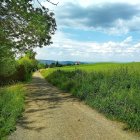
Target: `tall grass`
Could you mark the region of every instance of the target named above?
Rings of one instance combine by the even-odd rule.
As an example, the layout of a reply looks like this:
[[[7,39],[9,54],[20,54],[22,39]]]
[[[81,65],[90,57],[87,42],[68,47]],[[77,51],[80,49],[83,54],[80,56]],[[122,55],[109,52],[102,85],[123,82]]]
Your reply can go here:
[[[42,74],[49,82],[63,90],[70,92],[75,96],[83,100],[89,105],[92,107],[97,109],[98,111],[103,113],[110,118],[113,119],[121,121],[127,124],[126,128],[129,129],[136,131],[140,131],[140,73],[138,68],[140,64],[136,63],[136,66],[135,64],[125,65],[118,65],[120,66],[114,68],[115,64],[112,64],[112,69],[111,66],[108,69],[104,70],[107,64],[101,64],[100,65],[100,71],[95,65],[95,70],[90,71],[90,73],[87,69],[86,71],[82,70],[65,70],[67,69],[59,70],[52,70],[54,71],[49,70],[49,73],[46,69],[41,71]],[[101,70],[101,65],[102,65],[102,69]],[[86,70],[86,65],[85,68]]]
[[[15,126],[17,118],[20,116],[23,110],[24,106],[24,89],[22,85],[18,84],[18,85],[3,87],[0,88],[0,139],[5,139],[8,134],[12,131],[15,130]]]

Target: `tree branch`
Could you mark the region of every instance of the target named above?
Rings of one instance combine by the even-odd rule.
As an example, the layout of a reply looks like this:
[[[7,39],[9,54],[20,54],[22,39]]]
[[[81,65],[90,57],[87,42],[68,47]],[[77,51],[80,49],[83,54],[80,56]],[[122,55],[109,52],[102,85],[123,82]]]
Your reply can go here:
[[[56,6],[57,6],[59,2],[55,3],[54,3],[49,0],[45,0],[48,2]],[[37,0],[38,3],[41,7],[42,8],[44,9],[44,6],[39,2],[41,1]]]
[[[57,6],[59,2],[55,3],[54,3],[49,0],[45,0],[52,4]]]
[[[43,7],[39,0],[37,0],[37,1],[41,7]]]

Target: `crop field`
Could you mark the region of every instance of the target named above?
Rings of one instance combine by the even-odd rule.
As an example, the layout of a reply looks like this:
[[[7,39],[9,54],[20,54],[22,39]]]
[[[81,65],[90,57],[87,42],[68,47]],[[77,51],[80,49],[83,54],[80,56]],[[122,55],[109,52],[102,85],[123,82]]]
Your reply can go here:
[[[88,64],[74,65],[70,66],[58,67],[54,68],[50,68],[49,67],[48,72],[52,72],[56,70],[72,71],[79,70],[85,71],[88,72],[94,72],[92,71],[96,72],[94,71],[99,72],[112,72],[110,71],[114,72],[112,71],[123,68],[127,68],[128,69],[130,73],[136,71],[136,73],[140,73],[140,62],[134,62],[132,63],[102,63]]]
[[[114,70],[113,71],[117,69],[127,67],[128,69],[132,69],[138,71],[140,70],[140,63],[99,63],[95,64],[89,64],[83,65],[85,64],[81,65],[77,65],[76,68],[79,69],[92,72],[93,71],[110,71]],[[65,67],[63,68],[67,70],[70,69],[74,69],[74,65],[73,67]]]
[[[125,129],[129,129],[135,131],[140,131],[140,63],[132,62],[134,63],[106,63],[88,64],[69,66],[58,68],[52,68],[41,70],[42,75],[51,83],[56,86],[63,90],[68,92],[84,101],[85,101],[85,103],[94,108],[100,112],[104,114],[109,118],[113,120],[117,120],[125,123]]]

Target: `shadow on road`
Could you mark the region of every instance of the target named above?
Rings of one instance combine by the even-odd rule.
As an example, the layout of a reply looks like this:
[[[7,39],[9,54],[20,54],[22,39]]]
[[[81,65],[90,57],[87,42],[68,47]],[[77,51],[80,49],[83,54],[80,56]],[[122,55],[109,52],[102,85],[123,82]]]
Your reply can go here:
[[[34,76],[32,81],[31,83],[26,85],[26,87],[28,92],[26,96],[26,101],[25,99],[26,106],[24,114],[20,119],[18,122],[18,126],[22,127],[22,128],[36,131],[40,131],[46,128],[47,127],[45,124],[46,120],[43,119],[46,117],[47,119],[48,117],[53,119],[53,115],[50,115],[54,112],[51,110],[58,109],[62,110],[63,103],[68,102],[73,102],[78,100],[71,95],[67,93],[62,92],[53,86],[46,82],[46,80],[40,77]],[[43,120],[44,121],[44,125],[43,122]]]

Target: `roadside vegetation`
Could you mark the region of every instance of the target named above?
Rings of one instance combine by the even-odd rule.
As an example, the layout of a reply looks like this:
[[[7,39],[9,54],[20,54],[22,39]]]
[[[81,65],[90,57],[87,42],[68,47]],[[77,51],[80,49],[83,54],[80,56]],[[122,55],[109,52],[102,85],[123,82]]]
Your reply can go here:
[[[54,16],[54,13],[49,11],[49,9],[44,7],[40,4],[40,0],[37,1],[36,6],[34,6],[33,0],[0,0],[0,6],[1,10],[0,15],[1,19],[0,24],[0,78],[0,140],[2,139],[12,131],[15,129],[15,124],[18,116],[20,116],[23,109],[24,102],[24,98],[23,89],[22,85],[18,85],[19,82],[24,82],[30,80],[33,72],[37,69],[42,67],[35,59],[35,55],[34,48],[48,45],[52,44],[51,37],[55,32],[56,28],[56,24]]]
[[[24,84],[23,82],[26,82],[30,80],[32,76],[32,73],[39,68],[40,68],[40,63],[36,60],[35,59],[35,53],[30,51],[29,50],[26,54],[17,60],[15,62],[15,66],[14,71],[10,73],[6,73],[6,71],[0,72],[0,139],[6,139],[6,136],[12,132],[14,129],[15,131],[16,122],[19,116],[21,116],[22,112],[24,108],[24,100],[26,91],[24,88]]]
[[[20,81],[27,81],[31,79],[33,71],[36,71],[34,70],[38,69],[38,62],[39,61],[35,60],[35,56],[33,51],[32,54],[30,51],[28,51],[25,55],[21,57],[17,60],[15,60],[15,64],[14,68],[10,70],[11,69],[7,66],[8,67],[2,67],[1,71],[0,72],[0,85],[13,84]],[[31,54],[29,56],[29,53],[31,53]],[[8,70],[9,72],[6,71]]]
[[[63,90],[68,92],[84,101],[90,106],[97,109],[98,111],[103,113],[108,117],[114,120],[118,120],[123,122],[126,124],[125,129],[129,129],[135,131],[140,131],[140,70],[140,63],[128,63],[124,64],[110,63],[97,63],[99,64],[83,65],[73,66],[67,67],[50,69],[41,71],[42,74],[49,82]]]
[[[15,84],[17,85],[10,86],[0,87],[0,139],[6,139],[6,136],[14,130],[16,129],[15,126],[16,122],[18,118],[19,117],[20,117],[22,112],[24,108],[24,98],[25,90],[22,84]]]

